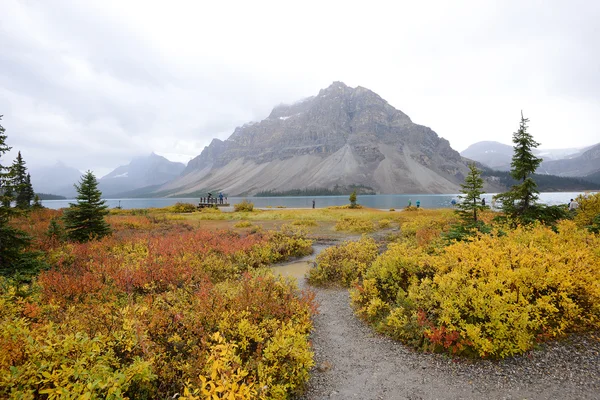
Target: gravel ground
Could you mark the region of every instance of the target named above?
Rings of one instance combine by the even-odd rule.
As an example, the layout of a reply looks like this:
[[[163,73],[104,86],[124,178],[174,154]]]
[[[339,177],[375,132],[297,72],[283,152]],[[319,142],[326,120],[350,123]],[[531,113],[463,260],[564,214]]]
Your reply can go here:
[[[567,340],[546,345],[525,355],[496,362],[455,359],[442,355],[420,353],[388,338],[377,334],[367,325],[355,317],[349,303],[349,295],[346,289],[314,289],[319,306],[319,314],[315,317],[312,337],[316,366],[313,370],[305,393],[300,399],[514,399],[600,399],[600,340],[593,335],[573,336]]]

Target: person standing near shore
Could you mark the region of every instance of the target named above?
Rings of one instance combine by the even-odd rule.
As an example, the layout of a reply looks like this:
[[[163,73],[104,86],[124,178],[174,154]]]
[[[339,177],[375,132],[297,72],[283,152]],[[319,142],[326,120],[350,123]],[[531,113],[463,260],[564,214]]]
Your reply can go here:
[[[312,202],[312,208],[315,209],[315,199],[313,199]]]
[[[575,212],[579,205],[577,201],[573,199],[571,199],[568,205],[568,208],[570,212]]]

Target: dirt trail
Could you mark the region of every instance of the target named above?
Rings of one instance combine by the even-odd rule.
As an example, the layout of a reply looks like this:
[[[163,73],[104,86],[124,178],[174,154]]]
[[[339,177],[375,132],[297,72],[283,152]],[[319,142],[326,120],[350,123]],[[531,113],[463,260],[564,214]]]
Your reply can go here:
[[[320,313],[314,318],[314,330],[311,338],[315,354],[316,367],[312,371],[306,392],[300,399],[462,399],[600,399],[600,341],[591,335],[573,337],[567,342],[555,343],[522,356],[506,359],[500,362],[484,361],[454,360],[444,355],[419,353],[401,344],[376,333],[367,325],[355,317],[349,303],[349,295],[347,289],[329,289],[311,288],[315,291]],[[299,286],[306,286],[305,282],[300,278]]]

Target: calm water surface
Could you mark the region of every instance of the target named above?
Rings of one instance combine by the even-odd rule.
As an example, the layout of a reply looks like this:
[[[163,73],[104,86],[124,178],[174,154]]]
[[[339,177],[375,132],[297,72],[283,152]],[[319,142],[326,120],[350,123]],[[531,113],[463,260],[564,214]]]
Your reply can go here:
[[[407,206],[410,200],[414,206],[418,199],[422,208],[451,208],[451,199],[458,199],[458,194],[452,195],[436,195],[403,194],[399,195],[357,195],[357,203],[370,208],[387,209],[394,208],[399,209]],[[348,204],[348,195],[342,196],[325,196],[267,197],[229,197],[228,202],[233,205],[245,199],[253,202],[255,207],[273,207],[282,206],[288,208],[311,208],[313,198],[317,208]],[[120,205],[123,209],[144,208],[157,208],[169,206],[179,202],[183,202],[195,204],[199,203],[199,198],[151,198],[147,199],[107,199],[106,202],[110,209]],[[540,202],[550,205],[566,204],[582,192],[553,192],[551,193],[540,193]],[[45,200],[41,203],[46,207],[54,209],[65,208],[71,203],[76,203],[75,199],[69,200]],[[493,194],[485,194],[486,203],[490,206]]]

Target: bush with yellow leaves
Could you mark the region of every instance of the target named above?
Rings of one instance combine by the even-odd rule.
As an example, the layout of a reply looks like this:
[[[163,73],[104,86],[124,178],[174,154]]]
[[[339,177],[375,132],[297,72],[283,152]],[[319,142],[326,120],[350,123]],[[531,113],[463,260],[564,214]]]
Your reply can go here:
[[[377,256],[378,252],[378,247],[375,241],[371,238],[364,236],[359,241],[349,241],[337,246],[330,247],[323,250],[316,258],[316,266],[310,269],[307,278],[310,283],[316,285],[326,285],[337,284],[345,286],[349,286],[356,279],[362,276]]]
[[[600,328],[600,238],[576,227],[572,221],[562,221],[557,225],[558,234],[546,227],[519,228],[501,235],[479,235],[469,242],[456,243],[431,254],[407,245],[393,245],[366,271],[364,280],[352,291],[352,299],[358,314],[373,324],[379,330],[407,343],[429,350],[487,358],[501,358],[530,350],[538,341],[561,336],[574,331]]]
[[[371,220],[363,219],[352,217],[342,217],[336,222],[335,229],[337,231],[341,231],[362,233],[366,233],[371,232],[375,230],[375,225]]]
[[[576,200],[579,204],[574,220],[579,227],[586,228],[593,230],[600,216],[600,191],[599,193],[582,195],[578,196]],[[596,230],[600,227],[599,225]]]

